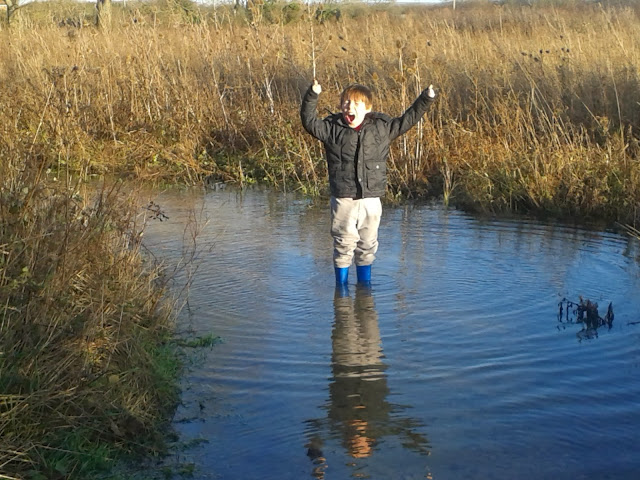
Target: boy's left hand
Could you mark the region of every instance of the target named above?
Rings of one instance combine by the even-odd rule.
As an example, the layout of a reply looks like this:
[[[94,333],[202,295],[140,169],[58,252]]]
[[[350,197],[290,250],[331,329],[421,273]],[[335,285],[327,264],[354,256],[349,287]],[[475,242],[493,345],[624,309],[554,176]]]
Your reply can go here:
[[[432,99],[436,97],[436,93],[433,87],[434,86],[430,84],[428,88],[426,89],[428,97],[432,98]]]

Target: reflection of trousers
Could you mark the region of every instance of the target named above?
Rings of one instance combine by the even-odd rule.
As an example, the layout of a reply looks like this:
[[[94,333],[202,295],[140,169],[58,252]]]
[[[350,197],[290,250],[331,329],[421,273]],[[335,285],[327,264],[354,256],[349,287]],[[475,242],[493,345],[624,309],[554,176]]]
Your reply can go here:
[[[334,242],[334,249],[333,258],[335,267],[342,268],[350,266],[355,255],[355,262],[357,266],[369,265],[373,263],[378,246],[378,231],[382,210],[380,198],[372,198],[356,199],[331,197],[331,232]]]

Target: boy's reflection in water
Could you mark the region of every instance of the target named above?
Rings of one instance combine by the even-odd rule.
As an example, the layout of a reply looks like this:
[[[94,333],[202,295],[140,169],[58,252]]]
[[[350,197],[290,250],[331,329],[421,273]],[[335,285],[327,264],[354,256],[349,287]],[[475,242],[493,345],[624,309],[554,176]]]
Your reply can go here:
[[[389,392],[385,371],[387,367],[384,363],[378,317],[370,287],[356,286],[355,300],[345,292],[337,290],[334,299],[334,311],[335,319],[332,335],[332,381],[329,388],[330,400],[326,407],[327,419],[309,420],[312,438],[307,446],[307,454],[314,464],[313,476],[322,480],[328,463],[322,449],[323,438],[327,425],[330,438],[339,438],[347,453],[354,459],[370,457],[374,452],[379,439],[386,436],[399,436],[402,443],[406,448],[428,455],[429,451],[428,439],[414,431],[422,425],[417,421],[399,414],[403,407],[389,403],[386,399]]]

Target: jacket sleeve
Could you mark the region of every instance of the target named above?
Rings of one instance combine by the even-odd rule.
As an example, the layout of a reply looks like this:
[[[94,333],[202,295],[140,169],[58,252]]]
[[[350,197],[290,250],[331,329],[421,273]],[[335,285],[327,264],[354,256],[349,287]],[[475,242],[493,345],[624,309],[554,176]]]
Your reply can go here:
[[[416,125],[433,102],[434,98],[429,97],[425,89],[418,97],[409,108],[405,111],[403,115],[392,119],[390,123],[389,137],[390,141],[405,133],[415,125]]]
[[[305,130],[314,137],[323,142],[328,138],[330,125],[317,117],[317,108],[318,96],[310,86],[303,98],[300,113],[302,124]]]

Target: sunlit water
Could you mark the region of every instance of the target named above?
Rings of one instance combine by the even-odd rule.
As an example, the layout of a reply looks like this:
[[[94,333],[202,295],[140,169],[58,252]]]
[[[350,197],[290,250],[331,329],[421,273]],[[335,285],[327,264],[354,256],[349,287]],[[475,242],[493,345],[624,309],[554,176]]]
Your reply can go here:
[[[193,242],[184,224],[195,217],[197,254],[188,303],[180,318],[180,329],[197,335],[218,334],[222,342],[199,352],[183,383],[183,402],[174,420],[182,442],[192,446],[178,453],[184,463],[194,463],[196,479],[454,479],[640,479],[640,323],[640,270],[638,242],[617,234],[522,220],[486,220],[437,206],[385,207],[371,290],[355,288],[355,269],[351,269],[349,296],[335,296],[328,208],[293,196],[256,191],[159,194],[154,198],[170,219],[152,222],[146,233],[147,244],[156,256],[174,263]],[[565,298],[578,303],[580,296],[597,303],[602,317],[611,301],[615,315],[612,327],[586,330],[573,314],[558,319],[558,304]]]

